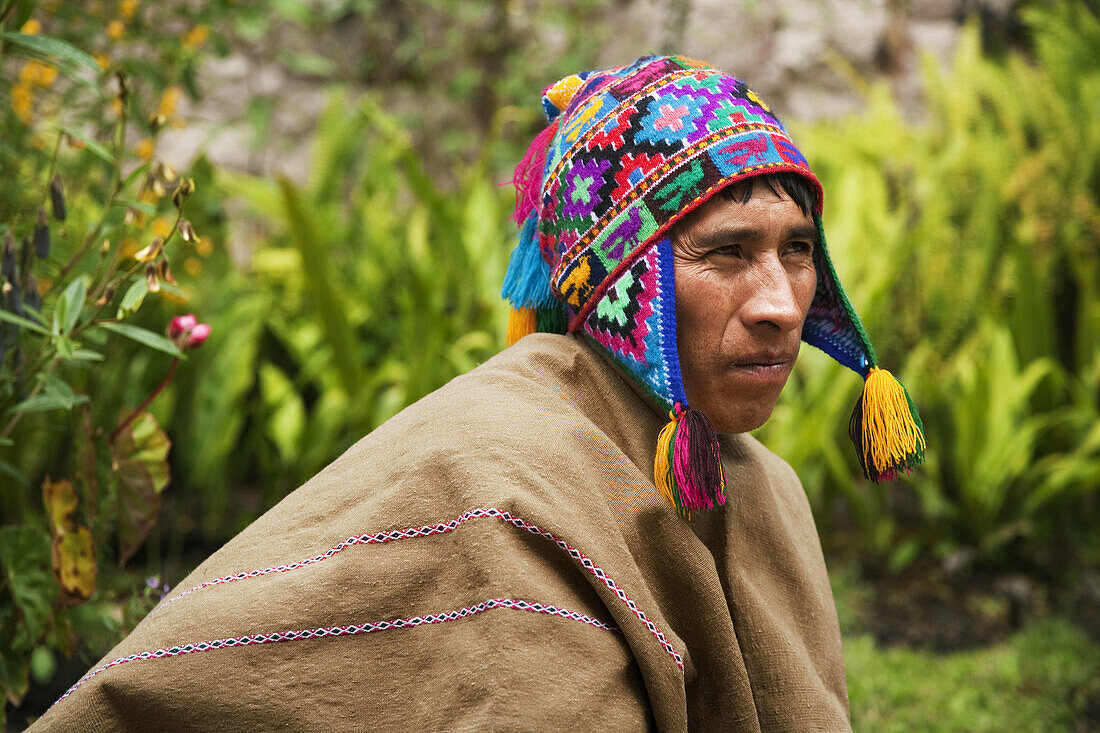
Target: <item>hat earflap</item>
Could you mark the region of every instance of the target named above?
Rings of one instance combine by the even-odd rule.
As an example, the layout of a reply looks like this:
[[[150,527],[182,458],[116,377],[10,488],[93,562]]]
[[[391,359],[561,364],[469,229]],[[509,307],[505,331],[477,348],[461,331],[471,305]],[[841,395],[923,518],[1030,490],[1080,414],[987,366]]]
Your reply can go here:
[[[841,285],[827,248],[820,214],[815,216],[820,253],[819,262],[818,292],[803,330],[803,340],[819,348],[843,365],[852,369],[864,377],[864,386],[849,422],[849,433],[865,476],[876,483],[893,480],[901,470],[910,470],[923,462],[926,446],[922,423],[915,406],[905,387],[888,371],[878,367],[876,354],[860,320]]]

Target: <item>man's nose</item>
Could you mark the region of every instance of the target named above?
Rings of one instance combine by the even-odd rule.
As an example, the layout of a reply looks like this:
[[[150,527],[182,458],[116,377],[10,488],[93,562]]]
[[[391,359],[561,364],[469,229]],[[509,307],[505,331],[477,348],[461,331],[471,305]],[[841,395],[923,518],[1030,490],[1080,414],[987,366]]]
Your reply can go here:
[[[784,332],[801,328],[804,318],[804,314],[798,302],[790,273],[783,266],[776,256],[755,264],[749,280],[751,291],[742,309],[742,317],[747,328],[774,328]]]

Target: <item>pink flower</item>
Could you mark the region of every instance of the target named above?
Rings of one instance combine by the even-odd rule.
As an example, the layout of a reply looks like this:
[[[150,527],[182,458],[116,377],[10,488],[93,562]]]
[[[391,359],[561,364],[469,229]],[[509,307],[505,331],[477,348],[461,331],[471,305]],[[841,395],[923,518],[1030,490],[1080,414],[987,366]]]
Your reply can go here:
[[[198,324],[197,319],[193,314],[185,314],[187,315],[178,316],[172,319],[167,330],[167,335],[172,339],[176,339],[181,335],[190,331]]]
[[[195,326],[191,331],[187,343],[187,349],[199,347],[204,343],[210,334],[211,328],[208,324],[200,323]]]
[[[207,324],[199,323],[193,314],[186,314],[172,319],[167,329],[167,335],[182,352],[199,347],[206,341],[210,334],[212,328]]]

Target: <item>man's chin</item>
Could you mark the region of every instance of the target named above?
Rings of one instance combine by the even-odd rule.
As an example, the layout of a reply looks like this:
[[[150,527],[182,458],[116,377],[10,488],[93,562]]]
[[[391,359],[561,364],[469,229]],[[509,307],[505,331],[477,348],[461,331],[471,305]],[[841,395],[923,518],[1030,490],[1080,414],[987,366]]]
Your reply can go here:
[[[775,402],[771,402],[769,405],[747,410],[742,409],[732,413],[715,409],[714,414],[703,410],[714,426],[716,431],[721,434],[744,433],[753,431],[765,424],[772,414]]]

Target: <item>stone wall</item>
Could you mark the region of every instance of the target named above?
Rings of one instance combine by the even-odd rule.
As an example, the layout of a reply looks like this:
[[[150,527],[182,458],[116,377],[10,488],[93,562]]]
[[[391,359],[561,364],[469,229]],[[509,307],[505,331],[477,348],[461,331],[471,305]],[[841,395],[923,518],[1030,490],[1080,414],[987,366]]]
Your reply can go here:
[[[908,115],[920,114],[919,58],[926,51],[946,62],[950,59],[962,21],[971,13],[1012,15],[1015,0],[773,0],[613,0],[597,12],[599,31],[607,37],[596,58],[600,65],[623,64],[642,54],[672,49],[705,61],[747,80],[786,120],[811,120],[838,116],[860,109],[860,80],[887,79]],[[295,47],[321,54],[336,47],[342,59],[355,54],[356,26],[332,28],[330,33],[306,38],[289,27],[253,45],[243,45],[227,58],[210,61],[199,76],[206,97],[181,109],[190,126],[172,133],[160,148],[165,158],[184,170],[201,149],[219,165],[263,175],[284,174],[300,180],[308,169],[310,135],[324,101],[322,91],[329,79],[296,75],[274,59],[280,49]],[[259,142],[244,120],[250,101],[264,95],[277,101],[269,133]],[[508,12],[521,15],[538,0],[511,0]],[[417,113],[415,100],[405,97],[403,111]]]

